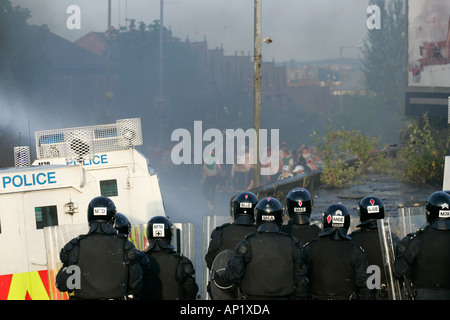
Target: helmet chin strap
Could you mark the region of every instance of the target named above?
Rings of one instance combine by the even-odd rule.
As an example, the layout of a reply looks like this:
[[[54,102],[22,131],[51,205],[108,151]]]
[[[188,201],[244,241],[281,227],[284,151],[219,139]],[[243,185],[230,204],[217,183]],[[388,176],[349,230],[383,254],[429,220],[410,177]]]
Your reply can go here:
[[[450,230],[450,219],[436,219],[431,222],[430,223],[430,224],[433,229],[440,230]]]
[[[305,224],[309,224],[310,220],[309,216],[308,216],[305,214],[295,214],[290,218],[294,224],[302,225]]]
[[[159,251],[170,250],[174,250],[174,248],[170,241],[163,239],[153,239],[149,241],[149,245],[146,251]]]
[[[236,217],[234,221],[235,224],[244,225],[250,225],[254,224],[254,217],[250,215],[244,214],[236,216]]]
[[[362,222],[358,225],[356,226],[359,227],[370,229],[374,229],[377,228],[377,219],[371,219]]]
[[[320,233],[319,236],[327,236],[334,240],[339,240],[346,239],[351,240],[351,237],[347,235],[347,231],[346,229],[336,228],[325,228],[327,229],[323,229]]]
[[[280,230],[280,225],[276,224],[278,223],[268,222],[262,222],[258,227],[257,231],[260,232],[279,232]]]

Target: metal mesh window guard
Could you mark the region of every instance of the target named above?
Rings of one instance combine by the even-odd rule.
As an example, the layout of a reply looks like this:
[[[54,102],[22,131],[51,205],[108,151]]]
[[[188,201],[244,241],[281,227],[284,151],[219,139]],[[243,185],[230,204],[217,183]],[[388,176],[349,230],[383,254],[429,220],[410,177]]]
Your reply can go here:
[[[39,131],[35,132],[37,159],[43,159],[60,157],[64,157],[69,161],[80,161],[92,158],[95,153],[127,149],[127,148],[143,144],[141,124],[140,118],[132,118],[118,120],[113,124],[98,125],[72,128]]]

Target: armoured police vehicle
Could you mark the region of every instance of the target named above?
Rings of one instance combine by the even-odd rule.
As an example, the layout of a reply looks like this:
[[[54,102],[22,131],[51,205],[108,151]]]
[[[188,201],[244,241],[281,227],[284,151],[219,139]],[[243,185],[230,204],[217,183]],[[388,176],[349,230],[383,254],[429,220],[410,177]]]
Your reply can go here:
[[[36,160],[31,164],[29,146],[14,147],[15,167],[0,169],[0,253],[3,262],[0,266],[0,299],[66,299],[54,286],[55,276],[60,267],[59,252],[63,245],[71,239],[88,230],[87,217],[87,207],[90,200],[99,195],[110,197],[114,202],[118,211],[126,215],[133,227],[131,237],[138,249],[145,249],[145,225],[152,216],[166,215],[157,175],[153,171],[144,155],[135,148],[143,143],[140,118],[118,120],[112,124],[42,131],[35,132]],[[175,239],[180,249],[181,239]],[[183,229],[180,223],[178,230]]]

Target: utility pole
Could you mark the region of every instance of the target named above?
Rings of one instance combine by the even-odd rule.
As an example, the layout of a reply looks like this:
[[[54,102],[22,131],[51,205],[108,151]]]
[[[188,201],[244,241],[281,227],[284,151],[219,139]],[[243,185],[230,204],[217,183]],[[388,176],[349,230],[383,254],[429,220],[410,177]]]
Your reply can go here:
[[[254,186],[259,188],[260,184],[260,176],[261,170],[259,152],[260,154],[259,145],[260,138],[259,134],[260,128],[261,106],[261,36],[261,0],[254,0],[254,127],[256,134],[256,145],[254,150],[256,159],[256,164],[254,170]]]
[[[111,42],[111,0],[108,0],[108,18],[107,35],[106,33],[107,39],[107,66],[106,87],[106,118],[108,122],[110,120],[111,112],[111,103],[112,95],[110,85],[111,79],[111,52],[110,54]]]
[[[163,99],[164,92],[163,89],[163,4],[164,0],[160,0],[160,26],[159,45],[160,49],[159,56],[159,72],[160,92],[160,98]]]

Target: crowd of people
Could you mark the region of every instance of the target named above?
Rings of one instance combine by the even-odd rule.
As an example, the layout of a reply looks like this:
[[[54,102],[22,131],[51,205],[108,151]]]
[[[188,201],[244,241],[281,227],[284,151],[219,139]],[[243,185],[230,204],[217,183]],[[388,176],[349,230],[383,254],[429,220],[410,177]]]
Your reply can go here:
[[[217,191],[233,190],[237,192],[244,190],[251,190],[254,186],[254,165],[251,161],[252,157],[250,149],[246,148],[243,159],[238,159],[231,165],[227,165],[221,164],[216,160],[214,150],[204,161],[202,175],[203,194],[207,200],[209,209],[213,209],[214,198]],[[308,173],[322,168],[323,163],[313,146],[308,146],[302,145],[297,149],[289,149],[287,143],[283,141],[279,149],[279,163],[278,168],[274,168],[272,174],[268,175],[261,175],[261,184],[263,185],[282,180],[299,175],[304,176]],[[271,148],[268,147],[267,154],[270,159],[271,154]],[[261,166],[271,167],[271,163]]]
[[[209,180],[204,177],[216,176],[215,182],[217,191],[231,190],[236,191],[250,190],[253,186],[253,178],[254,158],[251,153],[252,149],[246,146],[244,152],[243,159],[235,159],[234,164],[220,163],[215,159],[214,154],[210,154],[203,162],[202,169],[200,173],[202,181]],[[279,147],[278,153],[279,157],[278,166],[270,175],[261,175],[262,184],[266,184],[298,175],[303,175],[309,172],[322,168],[323,162],[314,146],[302,144],[298,147],[289,147],[286,141],[282,141]],[[175,169],[171,161],[170,156],[170,149],[165,149],[160,146],[150,149],[150,157],[154,166],[162,173],[168,172]],[[189,165],[187,171],[191,174],[191,170],[198,174],[195,170],[196,165]],[[270,145],[267,148],[267,156],[270,158],[272,151]],[[209,187],[212,181],[206,183]],[[270,166],[270,163],[264,166]]]
[[[404,298],[421,300],[436,299],[450,299],[450,277],[447,270],[450,265],[450,252],[446,249],[450,239],[450,191],[435,191],[426,200],[426,226],[402,239],[394,239],[395,257],[391,273],[386,273],[385,253],[381,251],[378,220],[385,218],[384,203],[380,198],[370,195],[360,199],[358,206],[358,215],[360,222],[356,230],[349,234],[350,220],[350,211],[343,204],[332,204],[323,211],[321,227],[309,221],[314,203],[308,190],[299,187],[291,190],[284,200],[284,206],[277,198],[267,197],[260,199],[250,191],[243,191],[234,198],[231,205],[232,221],[219,226],[212,231],[205,260],[211,276],[207,291],[213,300],[233,299],[268,300],[276,299],[337,300],[393,300],[394,292],[391,281],[387,281],[388,274],[393,276],[402,289]],[[163,216],[154,217],[147,223],[147,238],[149,243],[144,252],[138,251],[128,239],[131,226],[125,215],[118,213],[112,200],[106,197],[96,197],[89,203],[88,210],[89,232],[70,241],[61,249],[60,258],[63,265],[56,278],[57,288],[63,292],[69,292],[70,299],[90,299],[193,300],[197,298],[198,291],[193,264],[189,259],[176,252],[172,244],[172,225],[168,218]],[[80,278],[74,280],[73,270],[81,269]],[[369,271],[372,266],[376,267],[373,279]]]

